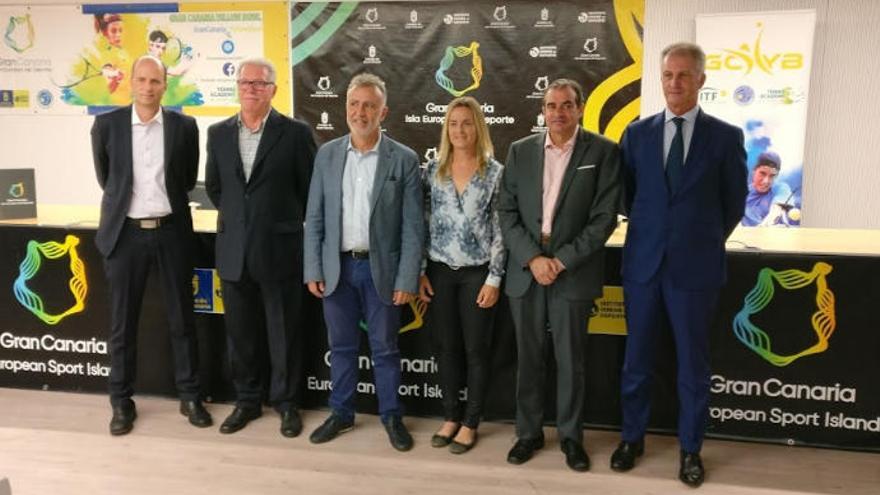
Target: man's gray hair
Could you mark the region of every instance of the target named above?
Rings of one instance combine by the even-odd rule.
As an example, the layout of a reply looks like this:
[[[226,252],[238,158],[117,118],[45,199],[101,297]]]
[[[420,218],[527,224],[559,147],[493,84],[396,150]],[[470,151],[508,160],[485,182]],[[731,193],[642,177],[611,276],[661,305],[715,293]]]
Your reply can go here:
[[[683,55],[688,56],[696,62],[697,72],[701,74],[705,72],[705,65],[706,57],[704,52],[700,46],[696,44],[688,42],[679,42],[666,46],[661,53],[661,65],[668,55]]]
[[[236,79],[240,79],[243,68],[248,65],[253,66],[261,67],[265,69],[268,82],[274,83],[276,82],[277,74],[274,64],[266,58],[260,57],[253,57],[242,60],[237,67],[236,75]]]
[[[576,99],[576,104],[579,108],[583,106],[584,102],[584,93],[580,84],[576,80],[565,78],[558,78],[550,83],[544,93],[543,102],[546,103],[547,94],[552,90],[557,90],[566,88],[570,88],[574,92]]]
[[[350,92],[354,89],[360,87],[374,87],[381,93],[383,105],[387,102],[387,95],[385,83],[380,77],[370,73],[362,73],[353,77],[348,86],[347,92]]]

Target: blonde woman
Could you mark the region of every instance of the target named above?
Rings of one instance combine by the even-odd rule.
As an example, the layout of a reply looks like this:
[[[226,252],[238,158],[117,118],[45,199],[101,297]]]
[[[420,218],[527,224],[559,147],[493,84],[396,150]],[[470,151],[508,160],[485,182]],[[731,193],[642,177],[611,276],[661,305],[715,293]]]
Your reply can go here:
[[[506,257],[496,207],[503,166],[493,158],[493,148],[483,114],[477,101],[471,97],[460,97],[449,103],[443,125],[438,159],[430,161],[423,176],[426,200],[426,216],[428,236],[424,269],[419,286],[421,300],[431,304],[428,308],[433,347],[438,362],[445,422],[433,436],[431,442],[433,447],[447,447],[452,453],[461,454],[475,446],[487,388],[494,309],[499,298]],[[467,400],[460,401],[460,389],[467,386]]]

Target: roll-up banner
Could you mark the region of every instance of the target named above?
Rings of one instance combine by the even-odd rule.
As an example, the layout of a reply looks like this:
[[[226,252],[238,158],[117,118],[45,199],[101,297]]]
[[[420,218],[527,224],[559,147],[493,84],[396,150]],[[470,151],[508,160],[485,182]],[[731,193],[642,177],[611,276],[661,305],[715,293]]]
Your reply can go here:
[[[816,13],[812,10],[699,15],[696,19],[696,41],[706,52],[706,82],[700,94],[700,105],[707,112],[741,127],[744,132],[747,157],[749,192],[742,222],[746,226],[770,226],[795,227],[801,224],[802,196],[802,179],[805,163],[804,150],[811,64]]]

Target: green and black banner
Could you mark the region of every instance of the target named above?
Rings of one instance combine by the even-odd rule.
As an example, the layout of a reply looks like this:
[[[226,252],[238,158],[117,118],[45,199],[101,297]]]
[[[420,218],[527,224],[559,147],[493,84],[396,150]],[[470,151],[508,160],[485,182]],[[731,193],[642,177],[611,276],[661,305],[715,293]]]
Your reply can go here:
[[[455,97],[469,94],[481,103],[499,159],[504,160],[510,142],[545,129],[541,108],[542,93],[552,80],[563,77],[579,81],[586,94],[583,127],[617,140],[627,124],[639,116],[644,0],[559,0],[546,2],[522,1],[492,2],[297,2],[292,6],[291,53],[295,115],[312,124],[321,143],[347,133],[345,103],[347,85],[352,77],[365,71],[380,76],[387,84],[389,114],[382,126],[389,135],[414,149],[426,161],[436,155],[446,104]]]

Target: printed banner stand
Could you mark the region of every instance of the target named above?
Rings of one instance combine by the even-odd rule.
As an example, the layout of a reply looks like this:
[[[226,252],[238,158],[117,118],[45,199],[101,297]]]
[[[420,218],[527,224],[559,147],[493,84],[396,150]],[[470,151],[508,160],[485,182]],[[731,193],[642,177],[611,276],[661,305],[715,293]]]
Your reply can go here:
[[[0,220],[37,218],[36,204],[35,177],[33,168],[25,168],[21,169],[0,169],[0,198]]]

